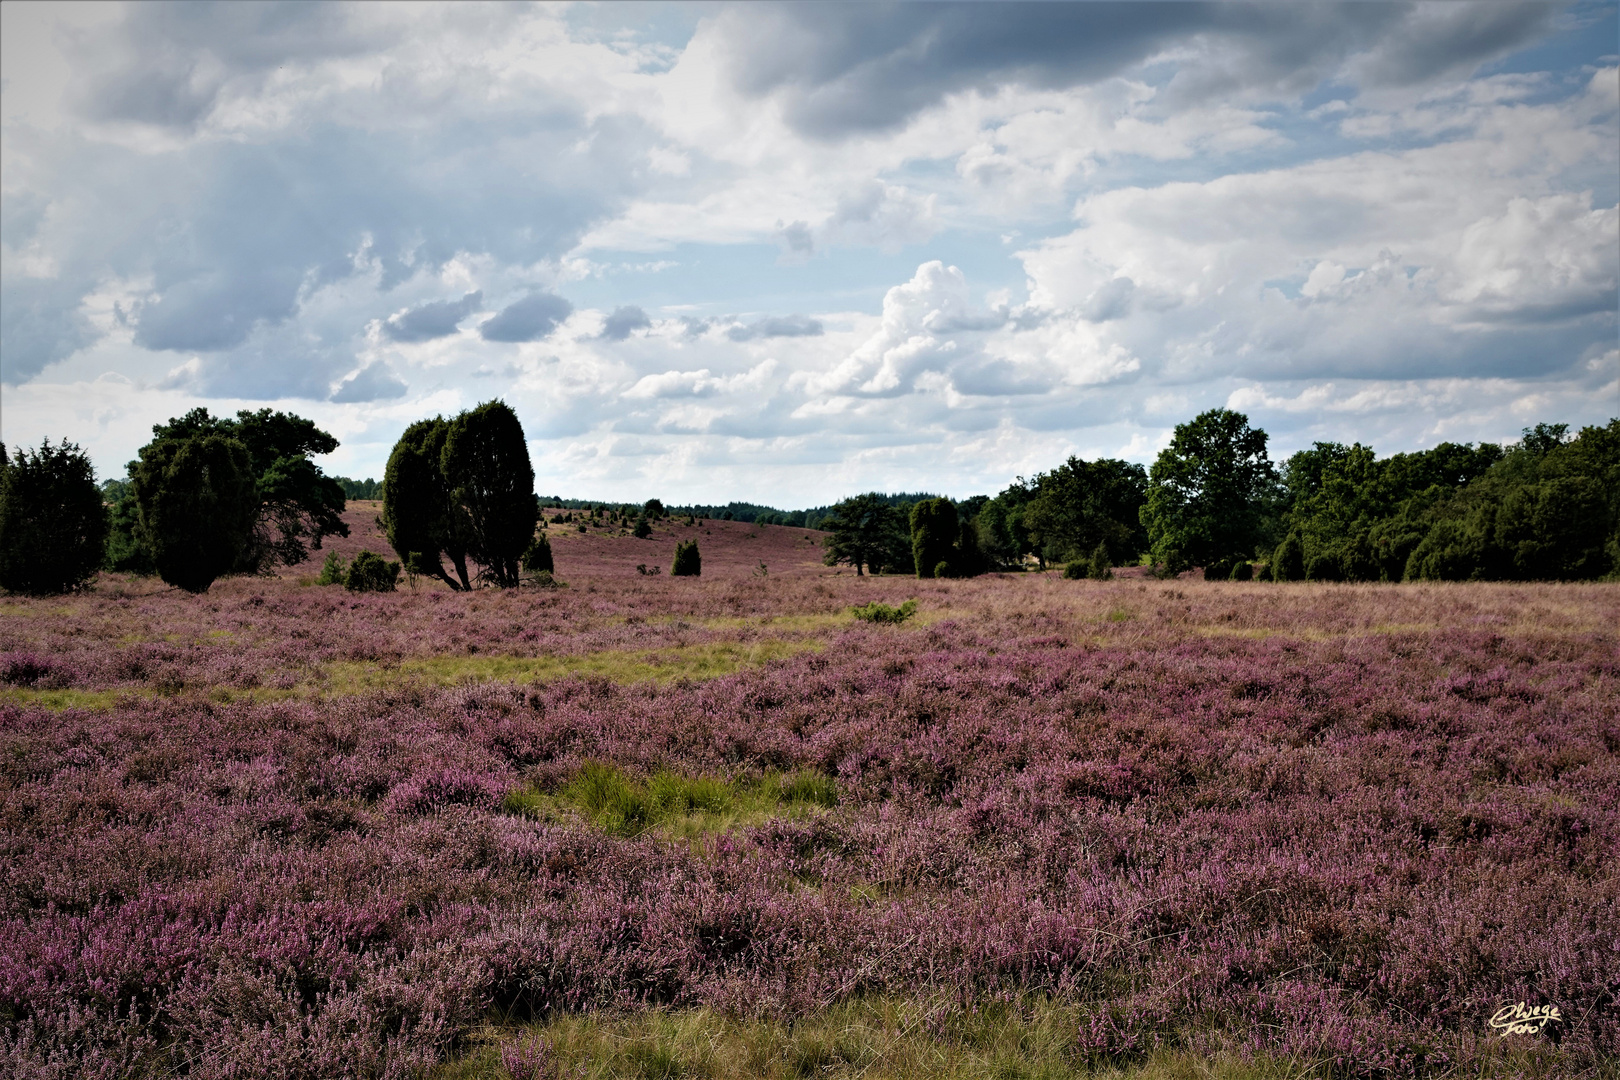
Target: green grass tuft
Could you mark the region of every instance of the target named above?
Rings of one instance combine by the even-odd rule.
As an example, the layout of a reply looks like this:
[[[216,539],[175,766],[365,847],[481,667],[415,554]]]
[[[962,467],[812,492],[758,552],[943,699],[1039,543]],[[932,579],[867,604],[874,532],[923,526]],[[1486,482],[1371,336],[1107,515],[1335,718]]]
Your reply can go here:
[[[839,799],[835,780],[809,771],[782,775],[773,773],[754,781],[685,776],[663,769],[644,782],[611,765],[590,761],[552,795],[527,786],[509,791],[502,801],[505,812],[553,822],[572,814],[580,815],[605,832],[628,837],[657,830],[669,836],[690,839],[758,824],[774,817],[799,815],[833,807]]]
[[[499,1046],[529,1034],[541,1034],[555,1045],[559,1075],[597,1080],[642,1080],[646,1078],[723,1078],[741,1080],[795,1080],[812,1077],[839,1080],[1092,1080],[1279,1080],[1330,1075],[1323,1062],[1212,1057],[1170,1049],[1152,1050],[1135,1063],[1124,1065],[1093,1062],[1076,1044],[1088,1007],[1034,996],[1011,1001],[982,1001],[965,1010],[955,996],[929,1001],[884,998],[847,1000],[792,1020],[752,1019],[707,1009],[558,1015],[532,1028],[488,1028],[469,1053],[431,1073],[432,1080],[508,1080],[499,1062]]]

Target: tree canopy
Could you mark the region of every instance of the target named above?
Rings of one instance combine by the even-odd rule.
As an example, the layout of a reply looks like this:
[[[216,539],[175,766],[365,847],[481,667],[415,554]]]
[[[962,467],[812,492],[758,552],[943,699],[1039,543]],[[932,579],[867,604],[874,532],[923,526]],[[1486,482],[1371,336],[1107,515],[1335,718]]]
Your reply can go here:
[[[1140,516],[1146,497],[1147,475],[1142,466],[1116,459],[1100,459],[1088,462],[1072,456],[1061,466],[1036,477],[1033,494],[1020,519],[1032,543],[1046,559],[1064,560],[1093,557],[1099,544],[1105,546],[1111,564],[1134,562],[1147,543]]]
[[[888,568],[912,572],[914,566],[909,537],[904,517],[881,493],[872,492],[844,500],[834,506],[831,516],[820,520],[820,528],[826,531],[824,562],[828,565],[847,564],[856,567],[858,576],[867,570],[875,572]]]
[[[130,466],[131,485],[139,516],[140,530],[159,576],[167,583],[191,592],[205,592],[216,578],[232,572],[243,562],[261,508],[249,454],[240,441],[217,434],[159,438],[142,449],[139,459]]]
[[[490,401],[457,416],[449,425],[440,463],[455,506],[465,514],[471,529],[471,551],[490,581],[500,587],[518,586],[522,555],[532,542],[539,511],[534,495],[534,474],[521,424],[512,409],[500,401]]]
[[[244,448],[259,504],[232,572],[260,573],[277,564],[292,566],[307,559],[311,548],[319,549],[325,536],[348,536],[348,529],[341,516],[345,506],[344,486],[326,475],[309,457],[333,453],[340,443],[309,419],[268,409],[238,411],[236,418],[214,417],[203,407],[153,427],[154,443],[214,436],[234,440]],[[120,536],[114,546],[126,548],[130,544]],[[139,562],[139,555],[124,555],[125,562]]]
[[[1146,497],[1140,516],[1154,560],[1173,573],[1189,566],[1220,567],[1223,573],[1231,562],[1253,556],[1264,538],[1277,495],[1277,477],[1267,454],[1267,434],[1250,426],[1246,415],[1222,408],[1210,410],[1175,428],[1171,444],[1160,453],[1149,473]]]
[[[60,593],[78,589],[92,580],[101,565],[109,526],[108,516],[87,455],[79,447],[64,440],[55,447],[46,439],[36,451],[21,450],[12,460],[0,443],[0,585],[11,591],[36,594]]]
[[[508,405],[494,400],[447,421],[442,416],[412,424],[395,445],[386,468],[382,489],[383,511],[380,519],[392,546],[413,573],[433,574],[456,590],[470,589],[469,557],[481,566],[481,578],[504,588],[519,584],[522,558],[533,541],[539,513],[533,490],[534,474],[520,423]],[[457,573],[454,579],[443,568],[447,557]]]
[[[471,589],[466,557],[471,543],[471,523],[452,499],[451,488],[440,464],[450,425],[441,416],[411,424],[396,443],[386,466],[381,492],[383,507],[379,520],[390,543],[411,572],[435,576],[455,590]],[[448,557],[457,575],[454,579],[444,569],[443,559]]]

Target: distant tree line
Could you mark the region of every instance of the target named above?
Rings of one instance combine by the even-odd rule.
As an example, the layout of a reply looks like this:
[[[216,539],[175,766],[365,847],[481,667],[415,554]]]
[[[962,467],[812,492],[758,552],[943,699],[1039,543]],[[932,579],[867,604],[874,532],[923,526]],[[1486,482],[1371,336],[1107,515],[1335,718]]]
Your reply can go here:
[[[652,523],[672,515],[824,529],[825,562],[866,572],[949,578],[1061,562],[1067,576],[1107,577],[1117,565],[1142,564],[1163,576],[1201,567],[1205,578],[1341,581],[1477,580],[1584,580],[1620,578],[1620,419],[1572,433],[1566,424],[1537,424],[1512,445],[1443,443],[1429,450],[1379,458],[1370,446],[1318,442],[1275,467],[1267,455],[1268,436],[1239,412],[1215,408],[1179,426],[1150,469],[1117,459],[1069,460],[1031,479],[1019,478],[997,495],[955,500],[931,494],[864,493],[831,506],[790,512],[748,503],[666,508],[659,499],[621,504],[538,497],[521,423],[506,404],[493,400],[449,419],[436,417],[410,425],[393,449],[382,482],[327,477],[311,459],[335,451],[339,442],[308,419],[266,409],[223,418],[199,409],[157,426],[124,477],[96,485],[87,455],[67,441],[11,454],[0,443],[0,585],[13,592],[52,593],[82,588],[103,568],[149,574],[198,593],[222,575],[264,573],[301,562],[329,536],[349,533],[341,518],[347,498],[381,498],[381,522],[400,566],[373,557],[342,568],[358,589],[391,588],[399,573],[433,576],[459,591],[481,583],[504,587],[552,569],[551,549],[542,531],[542,508],[562,511],[550,520],[617,526],[648,537]],[[700,573],[695,541],[678,552],[675,575]]]
[[[381,483],[374,479],[355,480],[345,477],[334,477],[335,482],[339,484],[348,500],[375,500],[380,498]]]
[[[1082,460],[1075,457],[1029,480],[1020,478],[995,497],[900,499],[873,492],[842,501],[817,525],[828,532],[825,561],[867,572],[939,577],[1062,562],[1070,577],[1107,577],[1114,566],[1144,564],[1163,577],[1198,568],[1210,579],[1362,581],[1455,580],[1584,580],[1620,577],[1620,419],[1571,434],[1566,424],[1539,424],[1513,445],[1443,443],[1430,450],[1378,458],[1369,446],[1319,442],[1275,467],[1267,455],[1268,436],[1239,412],[1215,408],[1180,426],[1151,468],[1115,459]]]

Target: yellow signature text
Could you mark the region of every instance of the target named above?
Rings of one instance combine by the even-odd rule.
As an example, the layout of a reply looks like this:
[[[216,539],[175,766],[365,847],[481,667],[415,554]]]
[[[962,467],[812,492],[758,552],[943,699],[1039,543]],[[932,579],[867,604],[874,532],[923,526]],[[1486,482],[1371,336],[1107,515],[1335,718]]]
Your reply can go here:
[[[1524,1002],[1504,1006],[1493,1015],[1489,1022],[1491,1027],[1505,1035],[1527,1035],[1540,1034],[1548,1025],[1562,1022],[1560,1010],[1554,1004],[1529,1006]]]

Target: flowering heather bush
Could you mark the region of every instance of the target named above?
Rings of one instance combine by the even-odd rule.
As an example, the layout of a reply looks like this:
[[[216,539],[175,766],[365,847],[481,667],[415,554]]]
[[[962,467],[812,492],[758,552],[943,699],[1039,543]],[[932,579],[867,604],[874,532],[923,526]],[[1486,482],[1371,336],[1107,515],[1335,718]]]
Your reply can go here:
[[[1062,581],[1033,575],[946,581],[774,574],[769,578],[591,577],[568,590],[353,595],[270,580],[224,580],[204,597],[108,586],[88,597],[0,602],[0,1072],[21,1077],[411,1077],[458,1053],[489,1020],[695,1007],[753,1019],[811,1018],[842,1002],[896,998],[958,1001],[960,1013],[1039,995],[1075,1010],[1068,1051],[1077,1063],[1126,1064],[1157,1048],[1285,1057],[1330,1074],[1368,1077],[1479,1072],[1507,1052],[1487,1020],[1504,1003],[1556,1003],[1567,1020],[1547,1057],[1548,1076],[1612,1072],[1620,1039],[1620,681],[1615,594],[1608,586],[1364,586]],[[798,643],[768,663],[707,680],[620,683],[603,676],[459,682],[397,676],[349,694],[333,671],[432,660],[689,652],[773,640]],[[697,837],[601,826],[589,798],[699,807],[786,775],[805,788],[796,812]],[[854,621],[850,607],[916,597],[918,615],[897,628]],[[510,1048],[509,1073],[554,1067],[537,1043]],[[102,707],[52,708],[74,692]]]

